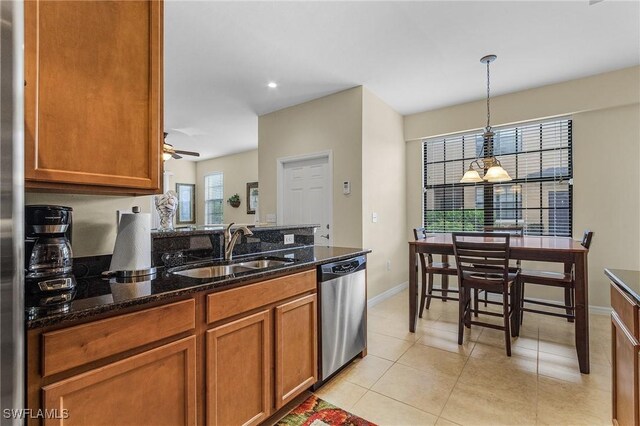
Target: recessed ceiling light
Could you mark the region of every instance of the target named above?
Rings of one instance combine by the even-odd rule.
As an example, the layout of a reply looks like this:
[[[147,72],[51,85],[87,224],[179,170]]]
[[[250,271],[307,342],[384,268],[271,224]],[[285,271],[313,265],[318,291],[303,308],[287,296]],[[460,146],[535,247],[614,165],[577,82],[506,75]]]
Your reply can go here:
[[[269,82],[267,86],[270,88],[275,88],[279,85],[277,83],[273,82]]]

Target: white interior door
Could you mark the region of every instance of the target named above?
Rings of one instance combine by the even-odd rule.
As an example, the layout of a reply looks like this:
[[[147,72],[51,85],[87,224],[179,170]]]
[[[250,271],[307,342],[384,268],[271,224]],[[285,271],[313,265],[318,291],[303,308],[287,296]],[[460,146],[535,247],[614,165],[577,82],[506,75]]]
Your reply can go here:
[[[320,228],[315,232],[315,245],[332,245],[332,212],[331,167],[328,155],[314,158],[282,162],[281,210],[279,223],[286,225],[311,224],[320,224]]]

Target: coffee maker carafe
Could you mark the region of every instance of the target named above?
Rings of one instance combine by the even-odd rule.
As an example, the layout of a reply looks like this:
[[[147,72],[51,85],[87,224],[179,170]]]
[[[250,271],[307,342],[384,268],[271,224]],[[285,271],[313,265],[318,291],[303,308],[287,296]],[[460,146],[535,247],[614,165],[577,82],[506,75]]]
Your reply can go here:
[[[26,275],[25,280],[28,290],[32,293],[69,291],[75,288],[76,282],[72,272],[73,255],[70,243],[70,239],[72,220],[72,211],[70,207],[46,205],[29,205],[25,207],[26,267]]]

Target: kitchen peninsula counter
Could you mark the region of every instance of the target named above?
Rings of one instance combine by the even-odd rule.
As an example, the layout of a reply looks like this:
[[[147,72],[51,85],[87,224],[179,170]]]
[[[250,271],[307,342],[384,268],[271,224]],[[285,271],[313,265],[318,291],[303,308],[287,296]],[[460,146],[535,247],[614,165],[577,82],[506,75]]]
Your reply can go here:
[[[221,291],[268,279],[286,275],[309,269],[322,264],[342,260],[369,253],[369,249],[334,247],[308,246],[270,252],[255,253],[240,257],[233,257],[237,261],[260,257],[274,257],[295,259],[291,264],[235,274],[203,280],[174,274],[161,267],[153,280],[131,283],[117,282],[114,278],[106,279],[99,276],[79,279],[74,299],[65,307],[64,312],[40,312],[27,315],[26,324],[27,329],[34,329],[78,322],[126,312],[178,298],[206,291]],[[220,260],[212,260],[209,262],[223,262]]]
[[[638,383],[640,382],[640,370],[638,362],[640,354],[640,271],[615,269],[605,269],[605,274],[611,281],[610,290],[612,311],[611,316],[611,348],[612,388],[612,423],[618,425],[640,425],[640,399]]]
[[[640,305],[640,271],[616,269],[605,269],[605,273],[610,280],[617,286],[625,291],[626,294],[632,297],[636,304]]]

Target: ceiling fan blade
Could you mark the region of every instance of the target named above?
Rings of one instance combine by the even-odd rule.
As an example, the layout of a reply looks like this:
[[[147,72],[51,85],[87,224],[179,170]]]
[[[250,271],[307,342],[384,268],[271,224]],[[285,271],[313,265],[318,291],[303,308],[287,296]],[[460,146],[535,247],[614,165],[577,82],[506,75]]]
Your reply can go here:
[[[199,153],[195,152],[179,150],[175,150],[175,152],[180,154],[194,156],[199,157],[200,155]]]
[[[182,159],[183,157],[175,153],[172,153],[172,158],[177,159]]]

